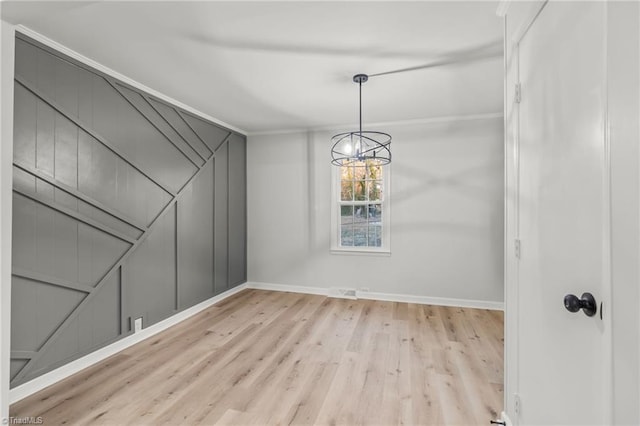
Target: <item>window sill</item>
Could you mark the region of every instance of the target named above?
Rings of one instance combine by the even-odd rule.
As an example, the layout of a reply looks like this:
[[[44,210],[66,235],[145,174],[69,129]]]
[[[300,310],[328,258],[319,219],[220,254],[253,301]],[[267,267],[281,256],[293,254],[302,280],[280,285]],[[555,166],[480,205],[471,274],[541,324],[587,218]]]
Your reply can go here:
[[[372,256],[376,256],[391,257],[391,251],[387,249],[372,250],[362,249],[354,249],[336,248],[332,248],[330,251],[331,254],[336,255],[357,255]]]

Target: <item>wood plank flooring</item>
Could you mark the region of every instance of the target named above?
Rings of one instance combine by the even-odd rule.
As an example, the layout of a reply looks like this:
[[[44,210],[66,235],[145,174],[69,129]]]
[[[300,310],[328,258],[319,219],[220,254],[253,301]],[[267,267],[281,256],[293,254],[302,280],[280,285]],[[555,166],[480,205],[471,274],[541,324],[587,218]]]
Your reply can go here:
[[[193,317],[104,361],[11,406],[11,417],[41,416],[46,424],[151,424],[189,424],[260,425],[264,424],[399,425],[487,424],[503,410],[503,314],[497,311],[373,301],[336,299],[318,296],[256,290],[245,290],[213,306]]]

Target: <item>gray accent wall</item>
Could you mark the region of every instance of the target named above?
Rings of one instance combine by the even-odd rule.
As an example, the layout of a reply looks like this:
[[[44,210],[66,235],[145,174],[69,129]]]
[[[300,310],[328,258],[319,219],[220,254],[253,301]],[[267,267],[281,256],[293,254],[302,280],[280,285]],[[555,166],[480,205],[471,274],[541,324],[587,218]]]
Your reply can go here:
[[[142,317],[144,328],[246,281],[246,138],[115,79],[19,34],[16,40],[14,162],[12,302],[11,343],[11,384],[12,388],[133,333],[133,320]]]
[[[245,255],[247,249],[246,238],[236,238],[236,236],[245,233],[247,228],[246,205],[246,145],[243,138],[237,135],[231,135],[228,147],[228,215],[228,231],[229,235],[228,240],[228,267],[229,272],[228,283],[232,286],[245,282],[247,279]]]

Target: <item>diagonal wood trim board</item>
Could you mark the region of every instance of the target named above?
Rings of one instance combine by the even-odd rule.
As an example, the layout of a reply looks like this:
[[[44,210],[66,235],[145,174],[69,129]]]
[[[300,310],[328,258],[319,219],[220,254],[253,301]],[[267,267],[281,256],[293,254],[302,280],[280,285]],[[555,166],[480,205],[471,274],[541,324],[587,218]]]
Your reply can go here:
[[[190,308],[134,334],[96,351],[10,390],[10,403],[12,404],[22,399],[99,362],[133,345],[157,334],[181,322],[215,304],[245,289],[255,289],[328,296],[329,288],[300,286],[255,282],[247,282]],[[500,302],[484,301],[418,296],[356,291],[356,297],[360,299],[412,303],[419,304],[495,310],[504,310],[504,304]]]
[[[504,311],[504,303],[495,301],[473,300],[411,295],[373,292],[354,290],[357,299],[361,299],[381,301],[399,302],[430,305],[496,310]],[[266,290],[290,292],[329,296],[331,289],[328,288],[280,284],[258,282],[247,282],[247,288]]]

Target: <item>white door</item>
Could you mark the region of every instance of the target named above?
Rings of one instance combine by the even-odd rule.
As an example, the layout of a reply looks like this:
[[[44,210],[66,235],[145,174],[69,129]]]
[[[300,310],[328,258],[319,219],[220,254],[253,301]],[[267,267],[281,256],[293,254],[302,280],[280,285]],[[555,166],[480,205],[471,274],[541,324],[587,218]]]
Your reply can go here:
[[[606,6],[604,2],[548,2],[520,41],[518,48],[518,65],[521,94],[519,109],[519,239],[521,243],[519,266],[518,317],[518,384],[519,412],[514,422],[521,425],[564,424],[580,425],[609,423],[610,342],[606,310],[610,285],[609,247],[608,156],[606,129],[606,49]],[[595,297],[597,308],[595,315],[588,316],[581,310],[572,314],[565,308],[564,299],[569,293],[580,297],[586,291]],[[605,312],[602,320],[600,302],[604,302]]]

